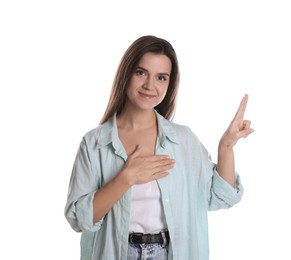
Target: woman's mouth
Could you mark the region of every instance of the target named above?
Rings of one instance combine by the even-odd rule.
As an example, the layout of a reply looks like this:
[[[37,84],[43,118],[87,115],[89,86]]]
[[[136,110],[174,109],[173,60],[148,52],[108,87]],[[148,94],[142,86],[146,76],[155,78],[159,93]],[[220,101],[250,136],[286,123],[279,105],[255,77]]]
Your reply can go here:
[[[150,99],[155,97],[155,95],[152,95],[141,92],[138,92],[140,96],[141,96],[146,99]]]

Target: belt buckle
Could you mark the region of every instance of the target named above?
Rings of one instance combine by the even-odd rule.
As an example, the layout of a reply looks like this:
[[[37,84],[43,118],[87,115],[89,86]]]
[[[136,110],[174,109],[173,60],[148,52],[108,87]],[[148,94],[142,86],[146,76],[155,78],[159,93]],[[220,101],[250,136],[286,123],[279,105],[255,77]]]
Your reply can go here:
[[[128,235],[130,236],[130,241],[129,241],[132,245],[133,241],[132,242],[133,235],[132,234]]]
[[[131,233],[129,236],[129,242],[134,244],[137,243],[133,241],[134,236],[142,237],[143,235],[143,233]]]
[[[163,241],[162,247],[165,247],[167,244],[167,240],[165,232],[167,230],[163,230],[159,233],[161,233]]]

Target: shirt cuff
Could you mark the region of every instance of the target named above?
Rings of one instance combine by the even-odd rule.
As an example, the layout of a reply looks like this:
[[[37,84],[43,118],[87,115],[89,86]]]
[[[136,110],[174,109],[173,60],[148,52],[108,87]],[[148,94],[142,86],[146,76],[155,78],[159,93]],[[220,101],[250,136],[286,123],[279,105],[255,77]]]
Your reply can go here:
[[[241,183],[240,176],[236,173],[235,172],[236,179],[236,183],[235,187],[233,187],[226,181],[220,176],[215,167],[212,180],[212,189],[213,195],[214,195],[225,203],[225,208],[230,207],[234,205],[240,201],[243,194],[243,187]]]
[[[81,231],[89,231],[94,232],[100,229],[102,225],[104,218],[101,219],[94,224],[93,223],[93,201],[94,195],[96,191],[94,191],[79,199],[76,205],[76,216],[78,224],[78,228],[79,227]]]

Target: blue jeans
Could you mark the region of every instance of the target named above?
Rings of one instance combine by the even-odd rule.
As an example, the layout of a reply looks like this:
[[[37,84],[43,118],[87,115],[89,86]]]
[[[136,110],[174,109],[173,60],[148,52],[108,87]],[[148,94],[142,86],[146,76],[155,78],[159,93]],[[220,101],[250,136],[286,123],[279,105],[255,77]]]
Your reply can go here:
[[[129,243],[128,250],[128,255],[127,259],[130,260],[167,260],[168,258],[168,246],[164,246],[164,247],[160,244],[133,244]]]

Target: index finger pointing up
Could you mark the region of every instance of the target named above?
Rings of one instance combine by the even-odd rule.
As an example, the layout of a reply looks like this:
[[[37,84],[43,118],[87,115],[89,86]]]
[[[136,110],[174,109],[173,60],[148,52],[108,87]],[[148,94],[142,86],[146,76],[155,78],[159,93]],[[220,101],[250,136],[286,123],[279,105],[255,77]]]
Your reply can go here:
[[[248,96],[246,93],[245,95],[241,101],[240,105],[235,115],[234,120],[243,120],[243,119],[245,112],[248,100]]]

